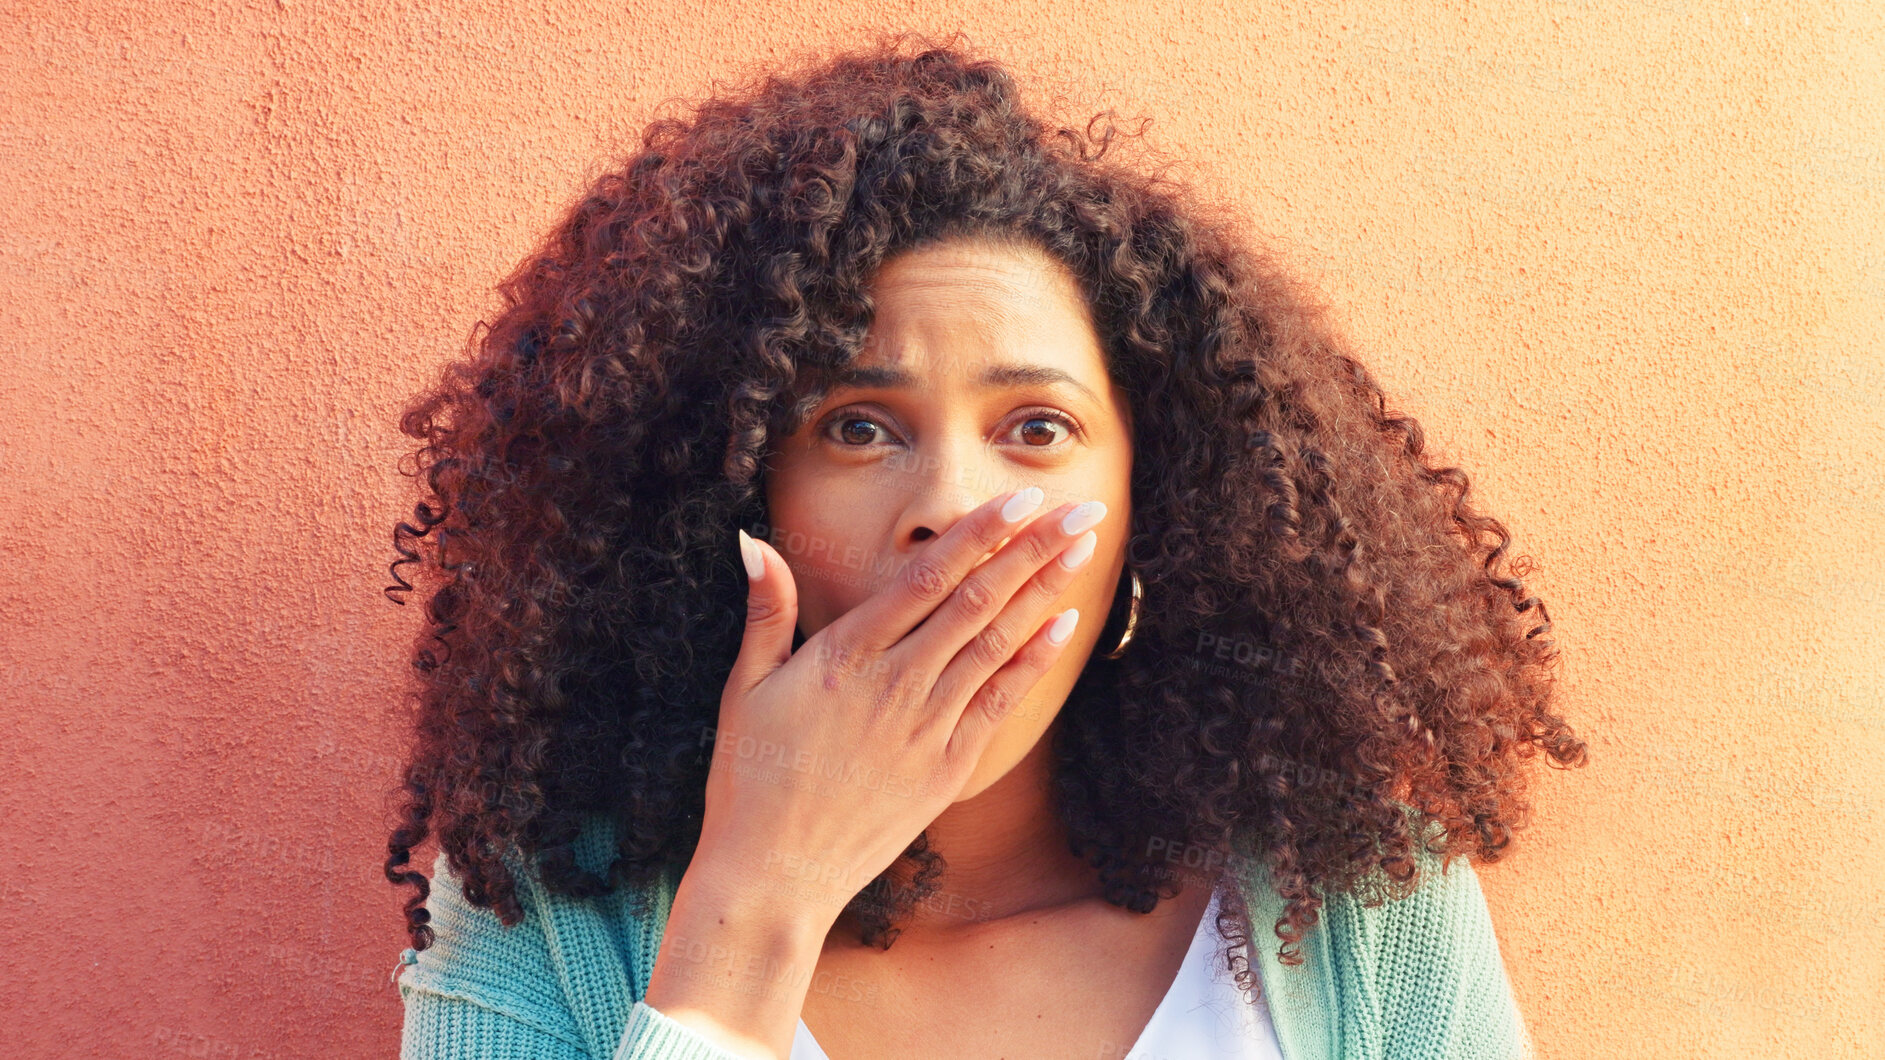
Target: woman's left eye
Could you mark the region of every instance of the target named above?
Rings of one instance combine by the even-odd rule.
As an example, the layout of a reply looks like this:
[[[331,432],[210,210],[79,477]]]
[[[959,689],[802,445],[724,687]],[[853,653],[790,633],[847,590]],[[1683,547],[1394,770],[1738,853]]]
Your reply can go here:
[[[1078,435],[1079,426],[1066,416],[1044,410],[1033,410],[1024,414],[1016,429],[1024,440],[1024,444],[1033,447],[1049,447],[1061,439],[1054,438],[1054,428],[1058,427],[1065,436]]]

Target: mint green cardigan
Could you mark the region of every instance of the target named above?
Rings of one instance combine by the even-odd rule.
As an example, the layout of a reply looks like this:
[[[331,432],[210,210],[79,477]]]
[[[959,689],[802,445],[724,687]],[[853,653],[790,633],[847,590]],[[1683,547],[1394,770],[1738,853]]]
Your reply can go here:
[[[436,941],[422,953],[406,948],[393,972],[404,1004],[401,1060],[737,1060],[735,1055],[642,1002],[678,880],[672,870],[654,887],[585,900],[550,895],[532,872],[516,872],[525,919],[506,929],[492,911],[469,905],[442,852],[436,860],[428,907]],[[1408,898],[1367,908],[1356,896],[1334,895],[1299,947],[1305,963],[1287,968],[1276,959],[1277,942],[1269,931],[1285,905],[1254,867],[1241,881],[1260,946],[1254,963],[1285,1060],[1507,1060],[1533,1057],[1531,1042],[1513,996],[1483,896],[1470,863],[1459,857],[1443,876],[1436,859],[1422,850],[1422,885]],[[584,828],[574,849],[580,866],[604,874],[614,849],[612,821],[597,815]]]

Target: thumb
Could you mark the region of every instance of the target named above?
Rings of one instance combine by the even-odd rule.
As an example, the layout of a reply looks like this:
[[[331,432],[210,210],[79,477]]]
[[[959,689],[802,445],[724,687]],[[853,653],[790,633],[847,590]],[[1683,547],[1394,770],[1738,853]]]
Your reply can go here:
[[[733,695],[743,697],[790,658],[797,616],[796,587],[787,564],[769,544],[750,537],[744,530],[739,530],[738,537],[742,560],[748,576],[747,619],[741,646],[730,673],[726,688]]]

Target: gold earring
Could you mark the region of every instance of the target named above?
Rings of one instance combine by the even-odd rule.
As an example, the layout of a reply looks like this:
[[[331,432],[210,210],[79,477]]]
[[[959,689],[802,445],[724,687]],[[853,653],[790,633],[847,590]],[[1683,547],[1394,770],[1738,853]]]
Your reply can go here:
[[[1142,594],[1142,588],[1137,572],[1127,568],[1131,579],[1131,597],[1129,615],[1125,629],[1117,646],[1103,658],[1116,659],[1120,657],[1133,636],[1139,616]]]

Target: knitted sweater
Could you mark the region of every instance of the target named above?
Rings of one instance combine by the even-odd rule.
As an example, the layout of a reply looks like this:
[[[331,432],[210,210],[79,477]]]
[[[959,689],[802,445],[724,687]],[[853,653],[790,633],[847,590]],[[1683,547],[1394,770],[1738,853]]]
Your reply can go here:
[[[524,920],[507,929],[492,911],[469,904],[443,852],[437,857],[428,904],[436,940],[423,952],[405,949],[393,974],[404,1003],[401,1060],[735,1060],[736,1055],[642,1002],[679,877],[672,869],[656,885],[584,900],[551,895],[512,853]],[[1422,883],[1410,897],[1369,907],[1354,895],[1332,895],[1299,947],[1304,964],[1283,966],[1270,928],[1285,904],[1268,886],[1257,859],[1243,859],[1240,880],[1259,943],[1254,963],[1285,1060],[1508,1060],[1533,1057],[1531,1042],[1511,991],[1482,892],[1470,864],[1460,857],[1441,875],[1437,859],[1421,850]],[[580,866],[603,875],[614,853],[613,823],[599,815],[586,824],[574,849]]]

